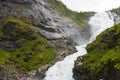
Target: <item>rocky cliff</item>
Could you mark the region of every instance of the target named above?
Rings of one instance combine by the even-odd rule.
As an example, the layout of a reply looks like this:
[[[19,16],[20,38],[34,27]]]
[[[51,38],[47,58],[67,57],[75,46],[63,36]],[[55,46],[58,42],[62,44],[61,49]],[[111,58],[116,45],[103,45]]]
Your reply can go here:
[[[116,25],[106,30],[99,35],[94,42],[88,45],[87,48],[88,54],[86,54],[83,56],[78,58],[75,62],[75,66],[73,70],[74,74],[73,76],[75,79],[76,80],[119,80],[120,78],[120,61],[119,57],[120,55],[120,44],[119,46],[120,40],[120,24],[117,24]],[[117,19],[118,18],[114,16],[115,19],[114,20],[118,22],[120,21]],[[114,10],[113,14],[116,13]]]
[[[61,18],[60,14],[56,13],[54,9],[50,5],[47,0],[0,0],[0,80],[19,80],[24,77],[26,79],[27,77],[35,75],[39,77],[40,78],[44,77],[44,73],[47,69],[49,67],[55,63],[57,61],[62,59],[66,56],[76,51],[73,45],[78,44],[79,44],[78,40],[75,39],[80,39],[79,35],[80,36],[85,35],[90,36],[89,30],[87,26],[83,29],[79,28],[78,30],[71,20]],[[86,36],[84,41],[88,39]],[[37,70],[37,74],[36,75],[36,70]]]
[[[112,16],[113,14],[115,24],[118,24],[120,21],[120,7],[118,8],[114,8],[116,9],[111,10]]]

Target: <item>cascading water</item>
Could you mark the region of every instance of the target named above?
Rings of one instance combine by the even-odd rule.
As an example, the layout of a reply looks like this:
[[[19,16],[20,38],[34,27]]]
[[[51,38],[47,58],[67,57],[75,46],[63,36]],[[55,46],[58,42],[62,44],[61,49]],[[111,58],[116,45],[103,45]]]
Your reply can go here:
[[[72,74],[72,70],[74,66],[74,62],[77,58],[77,57],[82,55],[86,53],[87,53],[86,48],[85,50],[86,45],[94,40],[95,40],[96,36],[100,34],[101,32],[110,27],[114,25],[114,23],[113,18],[110,17],[112,17],[109,12],[109,15],[108,12],[104,12],[102,13],[97,13],[92,17],[91,18],[89,21],[90,27],[91,27],[91,31],[92,35],[89,41],[85,43],[83,44],[85,45],[76,46],[76,48],[78,52],[75,53],[66,57],[65,59],[59,62],[58,62],[50,68],[49,69],[46,73],[46,78],[45,76],[44,80],[75,80],[72,78],[73,72]]]
[[[96,40],[95,39],[97,35],[98,35],[106,29],[114,25],[114,20],[110,12],[105,12],[101,13],[97,13],[90,19],[89,23],[91,27],[92,37],[91,35],[90,41]]]

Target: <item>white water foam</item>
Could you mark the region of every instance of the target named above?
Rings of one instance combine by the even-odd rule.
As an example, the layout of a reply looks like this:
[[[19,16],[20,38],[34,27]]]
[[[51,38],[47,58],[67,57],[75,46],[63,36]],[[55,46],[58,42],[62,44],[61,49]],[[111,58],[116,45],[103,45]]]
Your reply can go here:
[[[98,35],[106,29],[112,27],[114,24],[114,20],[110,12],[104,12],[100,13],[97,13],[90,19],[89,24],[91,27],[91,31],[93,35],[91,36],[90,41],[91,41],[95,40],[97,35]]]
[[[76,57],[81,56],[87,53],[86,48],[85,50],[86,45],[94,40],[95,40],[96,36],[100,34],[101,32],[110,27],[114,25],[114,21],[113,20],[107,12],[102,12],[104,13],[97,13],[92,17],[91,18],[89,21],[89,23],[91,26],[92,35],[89,42],[84,43],[84,45],[76,46],[76,48],[78,52],[75,53],[66,57],[64,60],[60,61],[55,64],[50,68],[49,69],[46,73],[46,78],[45,76],[44,80],[74,80],[72,76],[73,76],[73,74],[72,70],[74,66],[74,61],[78,58]]]

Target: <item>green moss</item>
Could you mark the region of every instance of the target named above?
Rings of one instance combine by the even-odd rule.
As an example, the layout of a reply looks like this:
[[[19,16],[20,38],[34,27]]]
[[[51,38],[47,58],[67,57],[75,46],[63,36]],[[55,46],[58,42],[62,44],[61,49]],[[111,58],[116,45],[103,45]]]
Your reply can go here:
[[[25,16],[21,14],[20,19],[24,21],[25,23],[30,24],[32,25],[34,21],[33,16]]]
[[[9,52],[11,51],[7,51],[4,49],[0,49],[0,65],[2,65],[6,62],[11,62],[9,63],[15,64],[23,70],[26,71],[28,71],[40,68],[42,66],[49,63],[50,62],[56,57],[56,52],[54,48],[49,44],[47,40],[43,37],[42,36],[38,30],[33,26],[28,24],[21,20],[11,17],[10,17],[5,21],[7,22],[4,22],[1,29],[0,30],[1,34],[4,34],[1,37],[2,40],[13,41],[17,43],[19,42],[21,43],[19,47],[16,47],[16,50]]]
[[[72,11],[65,6],[61,1],[55,0],[48,0],[52,7],[60,14],[64,17],[66,17],[70,19],[74,22],[81,27],[86,27],[86,23],[87,25],[86,20],[88,20],[88,19],[92,14],[93,16],[93,12],[79,12],[81,13],[74,11]]]
[[[0,29],[0,37],[3,36],[3,33]]]
[[[16,62],[17,61],[21,67],[25,70],[27,69],[30,70],[36,69],[42,66],[43,65],[44,65],[52,61],[55,57],[56,56],[54,48],[50,47],[46,48],[48,46],[47,41],[43,38],[38,38],[38,39],[30,41],[27,41],[23,46],[23,48],[22,46],[19,50],[18,48],[14,53],[14,56],[13,56]]]
[[[5,64],[3,63],[7,62],[8,58],[9,60],[10,54],[6,51],[5,51],[2,49],[0,49],[0,65]]]
[[[117,69],[120,69],[120,35],[119,37],[120,33],[120,24],[118,24],[114,26],[101,33],[96,39],[95,41],[87,46],[88,54],[84,55],[82,59],[84,65],[90,69],[92,71],[100,72],[105,66],[105,65],[109,65]]]
[[[35,33],[36,35],[35,31],[37,31],[36,28],[31,25],[24,23],[24,21],[11,17],[10,16],[4,24],[3,23],[2,31],[6,37],[6,38],[15,39],[15,38],[19,40],[21,38],[25,38],[29,39],[29,40],[33,38],[33,39],[36,37]]]

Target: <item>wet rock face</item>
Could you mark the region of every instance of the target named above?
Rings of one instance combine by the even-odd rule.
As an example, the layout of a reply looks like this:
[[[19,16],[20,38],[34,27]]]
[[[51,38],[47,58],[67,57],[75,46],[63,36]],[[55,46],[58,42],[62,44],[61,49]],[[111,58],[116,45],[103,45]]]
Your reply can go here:
[[[77,60],[75,63],[75,66],[73,70],[74,73],[73,76],[75,79],[76,80],[91,80],[90,77],[90,71],[82,65],[82,63]]]
[[[120,7],[112,10],[111,11],[111,12],[113,16],[115,23],[116,24],[118,24],[120,21]]]
[[[48,39],[55,39],[68,38],[72,39],[76,37],[72,37],[70,36],[74,36],[74,35],[78,37],[79,36],[81,35],[80,31],[77,29],[75,29],[75,26],[68,20],[69,21],[61,19],[59,15],[55,13],[55,11],[51,8],[47,2],[48,1],[42,0],[1,0],[0,3],[0,17],[4,20],[9,16],[14,16],[18,18],[22,19],[27,22],[32,24],[41,29],[42,34]],[[82,35],[83,34],[86,34],[86,31],[85,33],[83,29],[81,32],[83,31]],[[90,36],[90,34],[88,30],[87,32],[88,34],[86,35]],[[86,39],[88,39],[87,37]],[[75,42],[77,42],[76,40]],[[77,33],[74,33],[75,32]],[[79,32],[79,35],[78,34]]]
[[[41,27],[39,26],[44,25],[43,28],[41,26],[42,31],[48,32],[48,28],[50,30],[55,30],[57,27],[53,25],[52,21],[51,23],[53,15],[55,15],[54,11],[53,13],[50,7],[45,4],[44,0],[3,0],[5,1],[1,0],[0,5],[1,8],[0,13],[0,17],[4,19],[8,17],[9,16],[13,16],[17,17],[21,19],[24,19],[26,21],[30,22],[38,27]],[[28,19],[26,20],[25,18],[26,18]],[[45,26],[46,25],[48,26]]]
[[[31,4],[35,1],[37,0],[0,0],[0,2],[10,2],[22,4]]]

